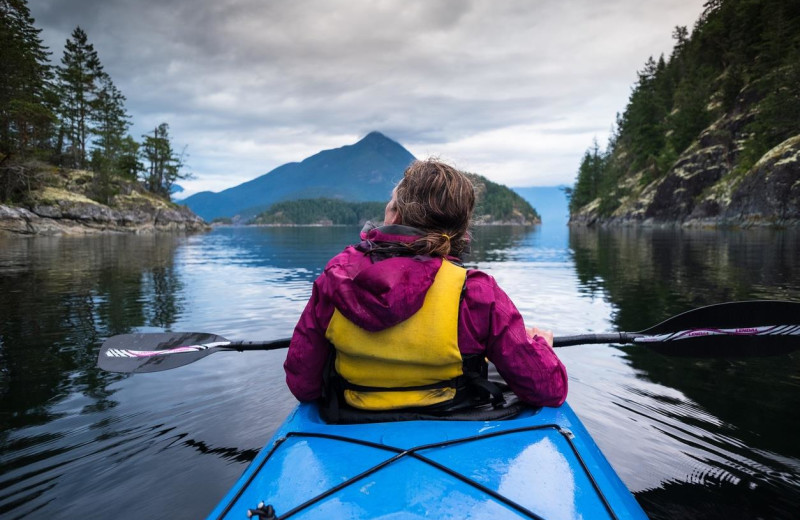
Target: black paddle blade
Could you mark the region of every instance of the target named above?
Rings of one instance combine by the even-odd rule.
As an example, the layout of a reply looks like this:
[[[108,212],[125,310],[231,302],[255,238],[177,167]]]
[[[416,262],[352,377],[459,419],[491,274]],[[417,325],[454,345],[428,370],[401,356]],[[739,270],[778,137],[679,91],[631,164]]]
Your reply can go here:
[[[134,333],[114,336],[106,340],[99,351],[97,367],[110,372],[137,373],[153,372],[167,370],[194,362],[222,348],[230,342],[224,338],[213,334],[201,333]]]
[[[688,311],[641,332],[644,336],[633,341],[637,344],[642,344],[664,355],[711,358],[739,357],[760,357],[784,354],[800,349],[800,302],[763,300],[721,303]]]

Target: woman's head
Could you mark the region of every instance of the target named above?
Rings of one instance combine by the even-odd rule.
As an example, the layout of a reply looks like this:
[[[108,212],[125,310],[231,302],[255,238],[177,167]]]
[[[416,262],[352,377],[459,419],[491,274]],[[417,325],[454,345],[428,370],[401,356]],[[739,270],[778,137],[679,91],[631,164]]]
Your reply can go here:
[[[474,189],[471,181],[461,172],[451,166],[432,159],[416,161],[407,168],[402,179],[395,188],[386,212],[387,221],[392,218],[393,222],[416,228],[424,232],[424,236],[413,245],[417,253],[444,256],[449,254],[460,256],[466,249],[469,242],[468,231],[475,203]]]

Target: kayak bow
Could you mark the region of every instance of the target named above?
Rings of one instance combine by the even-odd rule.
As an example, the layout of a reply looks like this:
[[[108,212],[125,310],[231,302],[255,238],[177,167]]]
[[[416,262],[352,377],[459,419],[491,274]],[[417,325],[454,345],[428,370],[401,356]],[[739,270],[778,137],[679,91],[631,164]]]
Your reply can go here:
[[[276,518],[346,518],[351,519],[406,518],[464,519],[469,518],[602,519],[645,519],[646,515],[611,467],[568,404],[555,408],[527,409],[512,419],[492,421],[409,421],[337,425],[325,424],[316,405],[306,403],[298,406],[211,514],[208,519],[241,519],[249,516],[265,518],[274,510]]]

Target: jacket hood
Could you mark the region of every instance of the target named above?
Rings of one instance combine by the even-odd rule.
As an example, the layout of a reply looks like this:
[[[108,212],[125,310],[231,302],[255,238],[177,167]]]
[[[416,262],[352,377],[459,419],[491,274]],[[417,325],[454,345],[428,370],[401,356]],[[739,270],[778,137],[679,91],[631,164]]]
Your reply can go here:
[[[427,291],[431,286],[441,264],[441,258],[422,256],[392,256],[381,259],[376,255],[368,254],[377,244],[383,242],[410,243],[420,236],[421,232],[413,228],[395,225],[378,228],[367,226],[361,233],[362,242],[357,246],[349,247],[329,262],[326,272],[329,294],[336,308],[348,319],[363,329],[373,332],[387,328],[407,319],[421,308]]]

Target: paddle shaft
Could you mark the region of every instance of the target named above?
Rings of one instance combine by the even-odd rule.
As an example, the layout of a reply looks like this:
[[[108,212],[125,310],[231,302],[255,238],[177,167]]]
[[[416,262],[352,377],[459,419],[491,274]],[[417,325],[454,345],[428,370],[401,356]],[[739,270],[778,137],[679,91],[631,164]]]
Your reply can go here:
[[[290,339],[290,338],[266,341],[233,341],[219,349],[222,350],[232,350],[240,352],[251,351],[277,350],[287,348],[289,347]]]
[[[635,338],[644,336],[639,333],[618,332],[616,333],[589,334],[553,337],[553,348],[590,344],[625,344],[634,343]]]

